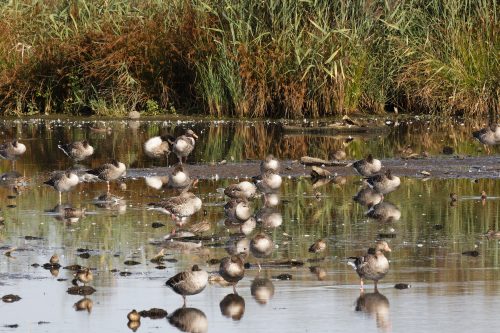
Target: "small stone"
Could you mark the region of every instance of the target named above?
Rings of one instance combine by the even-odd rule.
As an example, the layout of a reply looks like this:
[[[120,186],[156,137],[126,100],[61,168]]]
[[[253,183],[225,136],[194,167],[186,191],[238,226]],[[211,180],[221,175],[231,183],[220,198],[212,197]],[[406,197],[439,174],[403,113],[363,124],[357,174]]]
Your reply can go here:
[[[132,260],[128,260],[124,262],[125,265],[132,266],[141,264],[142,263]]]
[[[281,274],[277,276],[273,277],[274,278],[280,280],[292,280],[292,275],[287,273],[282,273],[284,274]]]
[[[6,303],[11,303],[16,302],[22,299],[21,298],[21,297],[17,295],[11,294],[7,294],[9,295],[5,295],[2,297],[2,301]]]
[[[454,149],[452,147],[448,146],[444,146],[442,152],[444,153],[442,154],[448,155],[452,155],[454,153]]]
[[[410,288],[411,286],[410,284],[404,283],[398,283],[393,286],[397,289],[401,290]]]
[[[165,226],[165,224],[157,222],[155,222],[151,224],[152,228],[159,228]]]

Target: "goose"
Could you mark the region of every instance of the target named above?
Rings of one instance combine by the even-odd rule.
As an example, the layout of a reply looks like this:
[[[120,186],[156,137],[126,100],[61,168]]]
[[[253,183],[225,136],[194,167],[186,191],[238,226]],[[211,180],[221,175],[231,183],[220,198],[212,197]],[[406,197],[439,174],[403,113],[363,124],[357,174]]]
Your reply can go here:
[[[222,315],[236,321],[240,320],[243,316],[245,311],[245,301],[242,297],[235,293],[230,293],[223,298],[219,305]]]
[[[393,204],[389,202],[381,202],[371,207],[365,214],[370,218],[377,219],[377,220],[386,222],[393,221],[398,221],[401,216],[401,212],[399,208]]]
[[[365,159],[359,160],[347,165],[348,166],[352,166],[357,173],[364,177],[371,176],[381,171],[382,165],[380,160],[373,158],[372,154],[369,154]]]
[[[251,239],[250,244],[250,251],[255,258],[265,258],[269,256],[272,252],[274,248],[274,243],[270,237],[264,233],[258,233]],[[261,265],[258,261],[259,273],[261,270]]]
[[[183,307],[176,310],[168,316],[168,320],[171,325],[175,327],[184,332],[201,333],[206,333],[208,330],[208,321],[206,316],[201,310],[194,308]]]
[[[74,277],[73,284],[77,286],[77,282],[81,282],[85,287],[85,285],[93,280],[93,274],[90,269],[91,268],[80,268],[74,275],[75,279]]]
[[[19,140],[13,139],[15,140],[4,142],[4,143],[0,145],[0,158],[10,160],[14,160],[18,158],[23,154],[26,152],[26,146],[18,141]]]
[[[281,187],[282,181],[282,177],[278,174],[271,171],[267,171],[259,176],[253,177],[253,180],[258,190],[264,193],[268,193],[277,191]]]
[[[353,200],[364,206],[371,207],[379,203],[383,200],[383,195],[380,193],[369,187],[363,187],[354,197],[353,195]]]
[[[395,190],[399,187],[401,182],[399,177],[392,175],[391,171],[389,168],[384,174],[380,174],[365,178],[368,185],[369,186],[376,191],[382,194],[382,195],[387,194]]]
[[[199,137],[189,128],[185,133],[185,134],[180,136],[176,138],[172,145],[172,151],[175,153],[179,160],[179,163],[182,164],[184,157],[187,161],[187,158],[194,148],[196,139]]]
[[[58,148],[62,150],[66,156],[70,158],[75,161],[81,161],[93,155],[94,149],[86,139],[81,141],[76,141],[71,143],[63,144],[58,145]]]
[[[79,183],[79,179],[77,175],[69,171],[64,172],[59,172],[54,175],[48,180],[43,183],[52,187],[59,192],[59,205],[62,201],[62,192],[68,192],[72,190]]]
[[[260,168],[261,174],[263,174],[267,172],[278,173],[280,168],[280,164],[279,160],[275,158],[272,154],[270,154],[266,156],[266,157],[260,164]]]
[[[245,274],[244,261],[245,256],[244,252],[230,257],[225,257],[221,259],[219,269],[219,273],[224,280],[233,285],[233,290],[235,294],[236,292],[235,285],[243,278]]]
[[[157,159],[165,157],[169,157],[168,156],[170,152],[170,146],[175,142],[175,138],[169,135],[162,136],[156,136],[149,139],[143,144],[145,154],[149,157]]]
[[[249,199],[253,198],[255,196],[257,189],[255,185],[248,181],[243,181],[241,182],[236,184],[232,184],[226,187],[224,191],[224,194],[229,197],[234,199],[238,198]]]
[[[200,269],[198,265],[193,265],[190,271],[186,271],[179,273],[167,280],[166,285],[172,289],[175,292],[183,297],[184,305],[186,305],[186,296],[196,295],[204,290],[208,282],[208,274],[205,270]]]
[[[240,223],[246,221],[251,217],[253,212],[251,207],[249,203],[246,199],[232,199],[226,203],[224,207],[224,211],[228,219],[232,222]]]
[[[180,195],[168,198],[157,203],[149,203],[150,209],[157,210],[165,214],[171,215],[174,220],[176,220],[191,216],[200,210],[202,206],[202,201],[193,192],[184,191]]]
[[[484,145],[485,145],[487,152],[490,153],[490,151],[488,147],[490,145],[495,145],[499,143],[500,143],[500,128],[497,124],[493,124],[489,126],[481,129],[472,133],[473,137],[477,139],[479,141]]]
[[[375,248],[368,249],[368,253],[366,255],[358,257],[349,257],[349,262],[355,269],[360,278],[360,286],[361,290],[364,290],[363,279],[374,280],[374,287],[376,291],[378,282],[389,272],[389,263],[387,259],[384,255],[384,252],[392,252],[386,241],[378,241]]]
[[[104,164],[94,169],[88,170],[87,169],[86,173],[96,176],[101,180],[106,181],[107,185],[107,192],[110,193],[110,181],[116,180],[126,175],[126,167],[123,163],[116,160],[113,160],[109,163]]]

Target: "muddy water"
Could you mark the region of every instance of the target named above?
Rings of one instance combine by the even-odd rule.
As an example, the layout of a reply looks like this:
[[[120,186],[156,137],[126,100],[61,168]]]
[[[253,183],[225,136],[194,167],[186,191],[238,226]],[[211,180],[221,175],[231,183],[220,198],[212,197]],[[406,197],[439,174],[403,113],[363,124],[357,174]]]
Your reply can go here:
[[[164,286],[167,278],[197,263],[211,273],[219,268],[206,262],[227,256],[226,248],[234,231],[224,226],[223,199],[219,189],[235,181],[221,174],[219,180],[202,178],[195,192],[204,201],[204,209],[190,219],[189,225],[205,220],[210,223],[210,230],[203,233],[202,247],[192,250],[167,247],[167,261],[163,270],[149,260],[162,248],[156,244],[174,225],[169,217],[146,209],[146,204],[174,193],[148,188],[142,176],[155,170],[131,172],[124,191],[114,184],[111,191],[124,200],[113,206],[96,205],[94,198],[106,191],[105,184],[81,184],[69,196],[63,195],[63,203],[87,209],[87,215],[76,222],[63,221],[54,211],[59,200],[56,192],[41,185],[50,170],[69,168],[71,164],[56,147],[57,143],[72,138],[88,138],[96,149],[96,158],[86,164],[94,167],[113,155],[133,168],[149,168],[166,164],[145,158],[141,148],[142,141],[165,128],[176,134],[186,126],[194,127],[202,137],[191,162],[203,163],[225,159],[236,162],[259,158],[265,154],[258,142],[284,159],[295,159],[306,154],[327,158],[328,150],[342,145],[342,138],[310,136],[287,137],[276,123],[211,123],[141,122],[137,128],[126,122],[109,123],[111,133],[96,133],[83,121],[69,123],[52,121],[32,121],[27,123],[7,122],[3,124],[5,137],[21,137],[28,146],[28,154],[13,165],[8,161],[0,161],[2,173],[14,168],[25,177],[17,191],[6,182],[0,188],[1,208],[5,223],[0,228],[0,252],[16,247],[10,257],[0,256],[0,295],[17,294],[23,298],[15,303],[0,303],[0,331],[65,332],[128,332],[126,314],[132,309],[162,308],[178,317],[191,316],[192,329],[208,323],[208,332],[253,331],[323,332],[432,331],[454,332],[469,330],[487,332],[497,331],[491,322],[500,303],[499,241],[482,236],[490,228],[499,230],[500,186],[494,179],[421,179],[404,177],[400,189],[386,196],[385,201],[395,205],[400,218],[392,221],[377,221],[365,217],[366,208],[351,200],[361,186],[359,177],[349,176],[343,185],[331,183],[318,187],[305,177],[288,177],[282,186],[279,205],[274,210],[282,216],[281,226],[263,230],[273,238],[276,248],[259,274],[255,258],[249,257],[251,267],[237,287],[238,297],[230,296],[240,308],[226,306],[233,288],[210,285],[203,293],[188,298],[187,309],[175,312],[182,304],[182,298]],[[346,148],[353,159],[372,151],[383,157],[397,156],[399,148],[411,143],[414,150],[425,150],[438,156],[444,144],[452,146],[460,154],[483,155],[460,124],[436,133],[429,141],[423,140],[430,124],[420,122],[390,129],[386,134],[369,139],[358,137]],[[358,275],[345,262],[345,257],[362,254],[378,237],[385,237],[392,248],[390,272],[379,285],[379,293],[373,293],[373,286],[369,281],[365,293],[360,296]],[[86,298],[65,293],[71,285],[72,273],[64,268],[54,273],[32,264],[45,264],[53,253],[59,253],[62,265],[81,264],[95,269],[92,285],[98,291]],[[143,318],[137,332],[179,331],[165,319],[154,320]],[[327,251],[318,255],[308,254],[308,247],[319,237],[327,241]],[[301,260],[305,265],[296,267],[276,266],[271,262]],[[263,199],[253,201],[255,212],[263,211]],[[411,289],[396,290],[395,283],[411,283]],[[292,280],[284,281],[273,278],[282,273],[291,274]],[[452,192],[459,194],[459,200],[451,206],[448,196]],[[461,255],[465,251],[478,251],[478,257]],[[479,194],[484,189],[488,194],[487,200],[481,200]],[[123,263],[128,260],[138,261],[138,265],[128,266]],[[164,227],[152,228],[154,222],[164,223]],[[81,258],[82,248],[89,258]],[[15,323],[19,328],[4,327]],[[226,315],[232,309],[234,318]]]

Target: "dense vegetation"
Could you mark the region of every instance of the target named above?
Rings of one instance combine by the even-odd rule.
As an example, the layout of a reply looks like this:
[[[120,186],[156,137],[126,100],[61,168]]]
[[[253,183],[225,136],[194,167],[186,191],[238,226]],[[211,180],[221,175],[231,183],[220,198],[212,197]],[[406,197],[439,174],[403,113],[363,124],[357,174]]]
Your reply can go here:
[[[194,112],[216,116],[261,117],[317,117],[356,112],[378,112],[395,109],[429,113],[479,115],[495,114],[500,108],[500,52],[498,7],[495,0],[351,0],[340,1],[318,0],[221,0],[107,0],[12,0],[0,3],[0,114],[65,113],[123,114],[132,109],[152,114],[175,112],[190,114]]]

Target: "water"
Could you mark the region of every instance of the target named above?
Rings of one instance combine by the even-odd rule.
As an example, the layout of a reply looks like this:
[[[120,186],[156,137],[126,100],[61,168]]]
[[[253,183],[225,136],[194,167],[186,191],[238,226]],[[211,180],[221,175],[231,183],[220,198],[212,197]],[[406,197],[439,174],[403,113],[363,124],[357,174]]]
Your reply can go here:
[[[148,203],[173,194],[170,190],[163,192],[147,187],[142,176],[156,169],[139,170],[166,164],[144,157],[141,144],[164,127],[177,134],[187,127],[194,127],[201,139],[190,161],[207,163],[224,159],[236,162],[261,158],[267,149],[286,160],[296,159],[306,154],[326,158],[331,150],[341,146],[343,137],[299,136],[286,137],[277,123],[143,122],[135,129],[126,122],[110,122],[111,134],[92,132],[85,121],[72,121],[73,129],[65,122],[35,121],[3,123],[4,137],[21,137],[28,147],[28,153],[13,165],[8,161],[0,161],[1,173],[14,169],[25,177],[26,187],[16,190],[6,184],[0,187],[1,206],[5,224],[0,230],[0,252],[17,247],[10,257],[2,256],[0,260],[0,296],[12,293],[22,297],[21,301],[10,304],[0,302],[0,331],[64,332],[69,331],[128,332],[126,315],[132,309],[162,308],[171,313],[182,306],[182,298],[163,285],[169,277],[197,263],[210,272],[216,272],[219,265],[208,265],[207,260],[227,256],[225,246],[231,233],[223,224],[223,198],[217,190],[235,181],[221,175],[219,180],[204,176],[195,192],[204,201],[204,210],[191,218],[190,225],[207,219],[211,226],[201,249],[193,251],[167,250],[167,268],[159,270],[150,260],[161,248],[152,241],[161,239],[173,226],[169,217],[146,209]],[[209,332],[252,331],[324,332],[455,331],[496,332],[491,322],[500,303],[499,241],[482,236],[489,228],[499,230],[500,187],[495,179],[433,179],[425,181],[404,177],[400,188],[384,198],[400,209],[401,217],[398,221],[380,222],[365,217],[366,208],[352,201],[351,197],[360,189],[360,177],[348,177],[344,185],[329,184],[315,189],[308,177],[293,177],[284,181],[277,210],[284,218],[281,226],[266,231],[278,246],[267,262],[294,259],[305,261],[303,267],[279,267],[266,264],[260,274],[254,265],[236,288],[244,303],[244,313],[234,312],[236,320],[223,316],[220,304],[225,296],[232,293],[232,288],[211,285],[202,293],[188,298],[187,307],[199,309],[206,317]],[[132,168],[125,192],[113,184],[111,192],[123,198],[123,204],[104,208],[95,205],[94,198],[106,191],[104,183],[82,184],[62,200],[75,206],[88,208],[86,216],[75,223],[63,222],[50,212],[58,202],[57,192],[41,184],[52,170],[69,168],[72,163],[56,148],[57,142],[88,137],[96,149],[96,157],[86,165],[94,167],[114,156]],[[443,145],[450,145],[460,154],[482,155],[477,144],[469,138],[466,127],[457,124],[440,131],[424,121],[392,128],[387,134],[369,139],[358,137],[347,147],[348,155],[357,158],[371,151],[382,157],[393,157],[409,143],[416,152],[425,150],[434,155],[440,153]],[[369,282],[360,302],[359,278],[345,260],[347,256],[362,255],[382,234],[392,247],[390,272],[379,284],[379,294],[373,294],[373,284]],[[92,304],[91,311],[75,311],[75,305],[83,297],[66,294],[72,276],[70,271],[61,269],[55,277],[47,270],[31,265],[46,263],[53,253],[59,253],[62,265],[79,264],[95,268],[93,286],[98,291],[78,304]],[[154,320],[143,318],[137,332],[177,331],[166,319]],[[318,255],[308,254],[307,248],[318,238],[327,239],[327,251]],[[459,201],[452,207],[448,198],[451,191],[459,194]],[[283,281],[272,278],[283,273],[292,274],[292,281]],[[410,283],[412,288],[404,290],[394,289],[395,283]],[[479,257],[463,256],[462,251],[478,250]],[[263,207],[262,199],[255,199],[253,206],[257,212]],[[77,249],[87,249],[91,258],[81,258]],[[484,189],[489,198],[482,203],[478,195]],[[124,265],[127,259],[142,263],[135,266]],[[152,228],[153,222],[162,222],[166,227]],[[314,266],[322,273],[321,278],[309,269]],[[255,286],[258,281],[263,285],[256,294]],[[4,326],[18,323],[18,329]],[[427,134],[429,125],[435,134]],[[41,237],[31,241],[26,236]]]

